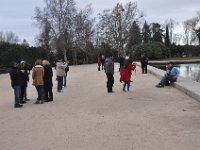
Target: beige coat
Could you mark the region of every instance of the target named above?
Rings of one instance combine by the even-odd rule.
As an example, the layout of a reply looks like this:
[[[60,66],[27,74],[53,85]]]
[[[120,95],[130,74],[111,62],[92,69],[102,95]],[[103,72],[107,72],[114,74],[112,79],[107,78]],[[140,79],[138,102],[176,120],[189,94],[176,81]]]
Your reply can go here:
[[[34,66],[32,70],[33,72],[32,73],[33,85],[36,86],[40,85],[44,85],[43,76],[44,78],[44,69],[41,65],[37,65],[35,66]]]
[[[59,76],[65,76],[66,75],[65,71],[65,67],[66,68],[68,64],[64,64],[61,62],[57,62],[56,65],[56,75]]]

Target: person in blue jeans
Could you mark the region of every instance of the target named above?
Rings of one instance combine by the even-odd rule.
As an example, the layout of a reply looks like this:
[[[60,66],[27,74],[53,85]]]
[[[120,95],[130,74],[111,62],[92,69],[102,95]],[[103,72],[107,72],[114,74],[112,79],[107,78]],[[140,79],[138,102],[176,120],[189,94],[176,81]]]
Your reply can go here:
[[[161,88],[159,87],[169,86],[171,82],[176,82],[178,78],[180,73],[178,69],[174,66],[172,62],[168,62],[166,65],[166,72],[165,74],[160,81],[156,86],[156,87]]]
[[[65,69],[68,65],[68,63],[64,62],[63,64],[62,59],[60,59],[56,64],[56,68],[57,82],[58,82],[57,87],[57,92],[61,92],[62,91],[63,83],[63,79],[66,74],[65,71]]]
[[[14,91],[14,98],[15,96],[14,104],[14,108],[19,108],[24,106],[20,104],[21,89],[20,84],[20,80],[21,82],[20,77],[20,73],[18,69],[18,66],[16,62],[12,62],[11,64],[11,68],[9,74],[10,74],[11,84],[12,87]]]

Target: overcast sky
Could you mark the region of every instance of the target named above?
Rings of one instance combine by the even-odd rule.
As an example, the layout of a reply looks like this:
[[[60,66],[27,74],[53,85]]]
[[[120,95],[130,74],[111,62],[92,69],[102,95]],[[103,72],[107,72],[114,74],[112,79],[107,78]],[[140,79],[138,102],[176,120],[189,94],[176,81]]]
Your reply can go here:
[[[44,4],[43,0],[0,0],[0,32],[12,32],[19,36],[21,43],[25,37],[32,47],[34,44],[34,39],[36,35],[38,35],[39,31],[37,27],[33,23],[34,10],[36,6],[43,8]],[[154,22],[158,22],[161,24],[165,22],[165,20],[172,18],[180,23],[195,16],[197,11],[200,10],[200,0],[137,0],[138,8],[146,14],[145,18],[149,23]],[[131,0],[75,0],[79,8],[84,8],[87,4],[91,4],[94,10],[94,14],[96,14],[107,8],[113,8],[117,2],[125,4]]]

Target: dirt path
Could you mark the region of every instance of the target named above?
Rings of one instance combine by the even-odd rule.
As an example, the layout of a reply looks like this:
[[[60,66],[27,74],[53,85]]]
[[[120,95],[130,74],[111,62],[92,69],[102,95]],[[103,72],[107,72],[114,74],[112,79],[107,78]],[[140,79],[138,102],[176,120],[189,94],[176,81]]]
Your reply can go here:
[[[46,103],[42,105],[37,105],[33,104],[36,98],[36,90],[29,82],[28,93],[28,97],[32,100],[20,109],[13,109],[13,91],[10,86],[10,80],[8,74],[0,75],[0,149],[5,150],[199,150],[200,146],[200,104],[186,95],[171,87],[161,89],[157,89],[155,86],[159,80],[150,74],[144,75],[140,73],[140,68],[133,75],[133,81],[130,92],[122,92],[122,85],[119,81],[118,65],[115,66],[115,82],[114,89],[115,93],[108,94],[105,87],[106,77],[103,71],[97,72],[97,65],[83,65],[79,66],[71,66],[68,78],[67,86],[62,93],[56,93],[56,84],[54,76],[54,101],[50,103]]]

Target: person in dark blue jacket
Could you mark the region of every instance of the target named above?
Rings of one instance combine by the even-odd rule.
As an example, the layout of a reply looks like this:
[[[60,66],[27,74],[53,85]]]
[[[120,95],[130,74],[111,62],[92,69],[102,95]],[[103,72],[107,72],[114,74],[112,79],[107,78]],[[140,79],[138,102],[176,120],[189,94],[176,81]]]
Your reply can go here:
[[[172,62],[168,62],[166,65],[166,72],[164,76],[163,76],[161,80],[156,87],[158,87],[158,88],[170,85],[171,82],[176,82],[178,78],[180,73],[178,69],[174,66]]]
[[[23,105],[20,104],[21,89],[20,85],[21,83],[21,79],[20,74],[17,63],[15,62],[11,62],[10,66],[11,68],[9,72],[11,81],[11,85],[14,90],[14,98],[15,98],[14,102],[14,106],[15,108],[19,108],[23,106]]]

